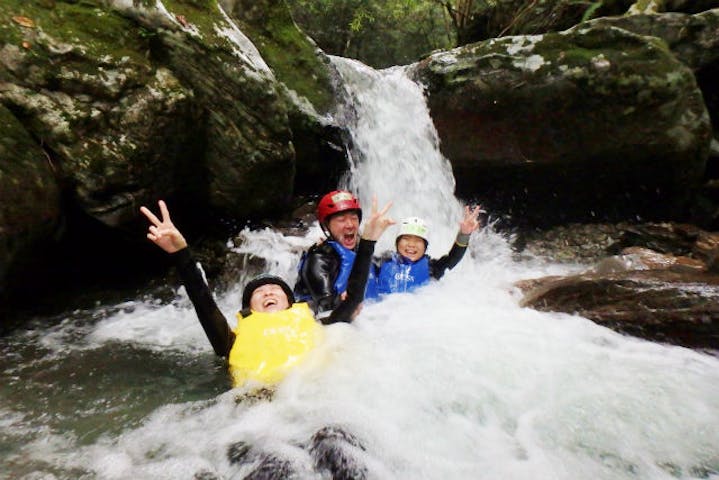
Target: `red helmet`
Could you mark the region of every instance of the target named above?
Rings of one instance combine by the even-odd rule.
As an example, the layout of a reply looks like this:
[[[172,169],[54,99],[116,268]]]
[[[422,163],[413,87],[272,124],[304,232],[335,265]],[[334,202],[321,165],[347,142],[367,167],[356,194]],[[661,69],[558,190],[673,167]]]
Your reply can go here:
[[[317,211],[317,216],[321,225],[324,225],[329,216],[338,213],[351,210],[356,211],[360,219],[362,214],[360,205],[358,200],[351,192],[340,190],[336,190],[324,195],[318,204]]]

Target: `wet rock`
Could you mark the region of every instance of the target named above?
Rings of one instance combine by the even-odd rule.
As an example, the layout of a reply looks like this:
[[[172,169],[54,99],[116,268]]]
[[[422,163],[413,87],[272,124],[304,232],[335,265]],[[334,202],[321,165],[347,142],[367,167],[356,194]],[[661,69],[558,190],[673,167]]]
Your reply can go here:
[[[578,224],[574,223],[546,229],[521,232],[517,235],[514,243],[517,250],[537,256],[546,257],[562,263],[569,263],[592,264],[606,257],[610,252],[610,248],[620,240],[624,228],[628,224]]]
[[[243,441],[239,441],[232,444],[228,447],[227,456],[231,464],[242,464],[247,463],[252,460],[249,454],[251,449],[251,445]]]
[[[13,276],[16,282],[30,284],[32,280],[31,272],[39,268],[46,259],[42,253],[54,242],[56,235],[62,230],[62,214],[60,192],[60,187],[57,182],[55,168],[47,154],[7,109],[0,105],[0,121],[3,131],[0,141],[0,223],[0,319],[5,317],[2,310],[6,299],[6,276]]]
[[[71,240],[93,238],[87,242],[118,244],[114,251],[127,256],[126,266],[145,254],[136,240],[141,238],[139,205],[154,205],[159,197],[181,206],[183,231],[191,238],[196,231],[208,236],[207,218],[276,218],[289,210],[298,171],[308,186],[315,176],[345,167],[344,154],[331,145],[341,134],[326,114],[335,107],[334,79],[327,57],[295,26],[283,1],[233,2],[176,2],[160,7],[152,2],[30,2],[11,0],[0,3],[0,101],[5,139],[14,144],[29,143],[21,155],[35,155],[37,175],[26,176],[48,184],[44,196],[29,195],[12,207],[14,217],[0,216],[0,232],[15,231],[14,218],[35,216],[49,227],[18,238],[13,251],[34,249],[37,241],[53,242],[55,233]],[[16,262],[21,256],[1,258],[0,282],[17,283],[17,278],[5,278],[8,271],[27,271],[28,275],[45,277],[47,273]],[[92,258],[93,248],[79,248],[85,251],[76,264],[86,261],[93,276],[105,259]],[[56,229],[58,221],[46,217],[52,207],[54,219],[70,216],[81,221],[66,223],[67,229]],[[52,164],[52,173],[40,172]]]
[[[719,276],[716,270],[716,259],[719,252],[719,234],[704,231],[687,224],[660,223],[654,224],[603,226],[568,226],[552,229],[543,237],[537,232],[526,248],[531,251],[541,245],[544,256],[553,257],[553,249],[565,258],[590,260],[576,253],[577,245],[562,240],[563,235],[570,239],[582,238],[591,244],[604,244],[605,255],[580,274],[565,276],[551,276],[520,281],[516,285],[524,294],[521,304],[538,310],[576,313],[615,330],[648,339],[699,348],[719,349]],[[601,250],[593,249],[594,254],[601,254]]]
[[[334,480],[364,480],[367,475],[367,469],[355,457],[356,452],[365,450],[359,439],[345,429],[338,426],[326,426],[316,432],[309,441],[307,445],[300,446],[306,448],[313,460],[315,472],[325,477]],[[227,455],[230,464],[238,466],[256,463],[254,467],[243,479],[248,480],[281,480],[291,478],[301,478],[300,471],[306,472],[300,468],[296,468],[291,461],[274,453],[258,450],[248,443],[243,441],[238,441],[228,446]]]
[[[352,450],[364,450],[363,446],[355,436],[343,429],[335,426],[327,426],[315,433],[311,440],[310,452],[315,462],[316,468],[320,471],[328,472],[333,480],[364,480],[367,475],[366,467],[358,463],[352,454]]]
[[[262,459],[257,467],[244,477],[244,480],[286,480],[294,478],[298,478],[291,464],[288,460],[277,457],[273,455],[269,455],[262,458]]]
[[[716,273],[719,273],[719,233],[701,232],[698,237],[692,250],[693,255],[703,261],[708,271]]]
[[[686,255],[690,254],[702,230],[694,225],[667,222],[663,223],[655,223],[631,225],[622,225],[621,233],[614,244],[607,249],[611,253],[616,253],[628,247],[639,246],[659,252],[677,255]]]
[[[221,480],[221,477],[212,472],[208,471],[201,471],[194,474],[193,479],[195,480]]]
[[[621,332],[651,340],[699,348],[719,349],[719,275],[700,272],[675,271],[668,269],[658,270],[635,270],[606,273],[588,273],[561,278],[555,277],[537,280],[525,294],[521,305],[544,311],[556,311],[581,315],[597,323]]]

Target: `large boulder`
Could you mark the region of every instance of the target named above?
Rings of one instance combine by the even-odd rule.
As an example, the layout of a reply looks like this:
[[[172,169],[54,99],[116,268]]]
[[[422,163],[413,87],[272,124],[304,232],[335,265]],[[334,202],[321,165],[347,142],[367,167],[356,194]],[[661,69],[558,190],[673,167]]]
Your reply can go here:
[[[524,293],[521,305],[541,310],[578,314],[617,331],[652,340],[700,348],[719,349],[719,233],[707,232],[690,225],[663,223],[619,226],[579,225],[557,227],[526,240],[526,252],[594,265],[582,272],[574,275],[545,277],[520,281],[517,285]]]
[[[658,37],[664,41],[677,58],[693,70],[703,94],[716,131],[719,125],[719,8],[692,15],[677,13],[669,13],[658,15],[638,15],[602,18],[588,22],[588,25],[598,25],[618,27],[640,35]]]
[[[334,188],[348,165],[346,152],[343,146],[343,129],[335,121],[333,117],[338,101],[343,92],[339,75],[328,57],[296,25],[284,0],[223,0],[223,4],[231,17],[243,32],[251,38],[258,51],[280,82],[288,104],[288,117],[295,154],[295,174],[294,181],[295,193],[310,194]]]
[[[53,201],[53,217],[73,217],[61,234],[72,235],[72,241],[97,245],[122,239],[113,246],[120,263],[132,264],[136,256],[132,250],[142,239],[139,206],[166,197],[181,205],[189,231],[206,232],[201,223],[205,218],[226,217],[242,222],[252,218],[278,217],[292,207],[297,170],[306,172],[305,183],[331,170],[323,161],[344,166],[344,154],[334,146],[340,133],[328,119],[335,102],[333,73],[329,61],[293,23],[283,2],[275,0],[252,3],[265,16],[248,16],[247,6],[238,1],[181,0],[170,2],[129,2],[120,0],[38,1],[7,0],[0,4],[0,106],[3,110],[4,143],[30,145],[24,154],[42,159],[37,165],[53,165],[54,182],[45,195],[64,197],[63,205]],[[30,196],[12,207],[13,214],[0,216],[0,232],[14,232],[17,218],[46,218],[49,204],[44,197]],[[35,229],[31,235],[14,238],[15,252],[29,252],[41,236],[59,233],[52,229]],[[15,285],[6,275],[25,263],[20,253],[4,254],[0,280]],[[93,270],[105,252],[76,246]],[[12,179],[25,164],[5,155],[0,162],[13,166]],[[309,165],[297,167],[297,157]],[[319,161],[313,156],[331,152]]]
[[[532,36],[505,37],[434,54],[415,66],[414,76],[426,85],[429,108],[440,138],[442,151],[452,163],[460,195],[481,195],[494,210],[511,214],[515,223],[554,224],[571,221],[682,216],[703,176],[711,137],[710,120],[693,72],[673,55],[665,43],[654,37],[641,36],[616,27],[588,24],[560,33]]]
[[[288,199],[256,187],[255,176],[277,171],[270,182],[284,187],[281,191],[291,191],[293,177],[292,154],[286,108],[277,91],[276,82],[266,65],[258,65],[222,29],[232,29],[231,23],[209,8],[165,15],[151,11],[138,22],[111,9],[53,1],[50,7],[9,5],[2,8],[5,18],[16,30],[3,47],[3,62],[7,72],[0,101],[20,114],[26,126],[51,152],[74,187],[82,208],[112,227],[137,216],[137,204],[190,186],[184,179],[191,177],[198,199],[206,195],[211,206],[239,215],[284,204]],[[201,34],[193,22],[210,21]],[[12,13],[25,12],[20,18]]]
[[[458,44],[462,45],[492,38],[511,35],[540,34],[565,30],[587,20],[605,17],[629,17],[639,14],[653,14],[665,12],[697,13],[719,8],[719,0],[604,0],[600,2],[579,2],[572,0],[537,0],[530,2],[519,0],[495,0],[490,6],[478,3],[475,9],[464,20],[465,22],[458,31]]]
[[[682,271],[675,267],[671,268],[602,272],[592,272],[561,278],[547,278],[535,281],[522,300],[522,305],[545,311],[557,311],[580,315],[620,332],[652,340],[699,348],[719,349],[719,275],[686,269]]]

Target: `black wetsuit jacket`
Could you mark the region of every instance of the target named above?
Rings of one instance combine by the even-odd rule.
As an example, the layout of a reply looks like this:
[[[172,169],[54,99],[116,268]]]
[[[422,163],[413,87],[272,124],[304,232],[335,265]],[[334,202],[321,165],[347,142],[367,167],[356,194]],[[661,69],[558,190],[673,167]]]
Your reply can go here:
[[[203,277],[202,273],[191,255],[189,247],[172,254],[177,269],[182,281],[193,304],[201,324],[216,354],[224,357],[228,356],[235,339],[235,335],[224,316],[219,309]],[[339,322],[351,322],[354,312],[363,299],[375,242],[361,239],[358,246],[357,255],[348,282],[347,297],[333,311],[330,315],[322,319],[322,323],[327,324]]]
[[[294,289],[295,295],[299,298],[311,298],[308,302],[315,313],[320,314],[334,310],[340,303],[339,292],[335,292],[334,285],[340,271],[341,263],[340,254],[326,241],[318,245],[314,245],[307,251]]]

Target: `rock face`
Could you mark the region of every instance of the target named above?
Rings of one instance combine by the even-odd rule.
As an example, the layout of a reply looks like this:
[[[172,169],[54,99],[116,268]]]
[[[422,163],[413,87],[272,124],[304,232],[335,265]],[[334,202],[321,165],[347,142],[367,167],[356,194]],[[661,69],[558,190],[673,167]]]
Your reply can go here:
[[[530,291],[521,304],[537,309],[575,313],[618,331],[647,339],[693,347],[719,349],[719,275],[696,272],[680,272],[668,270],[636,270],[608,274],[590,273],[559,279],[547,279]]]
[[[287,210],[293,197],[297,170],[330,172],[330,161],[345,166],[344,156],[332,146],[339,134],[326,118],[336,99],[333,73],[326,58],[294,25],[282,1],[253,2],[253,8],[265,14],[256,19],[240,1],[193,1],[151,2],[101,1],[37,1],[8,0],[0,4],[0,107],[4,139],[0,167],[0,225],[1,279],[26,257],[36,241],[62,237],[66,232],[56,227],[70,211],[104,227],[106,236],[115,237],[138,221],[140,204],[154,204],[159,197],[181,201],[189,215],[199,219],[208,213],[241,219],[256,218]],[[263,55],[238,26],[255,33]],[[34,192],[12,206],[8,200],[23,191]],[[320,162],[312,156],[327,150],[335,153]],[[298,148],[293,142],[293,128],[297,130]],[[298,157],[308,165],[297,165]]]
[[[716,265],[719,254],[719,234],[706,232],[683,225],[656,224],[630,227],[617,235],[617,239],[607,251],[629,243],[636,246],[623,248],[619,254],[605,258],[583,273],[564,277],[548,277],[524,281],[518,285],[525,293],[521,304],[538,310],[576,313],[617,331],[652,340],[700,348],[719,349],[719,270]],[[655,251],[645,246],[652,245]]]
[[[709,116],[692,70],[678,60],[664,43],[655,37],[640,36],[623,29],[589,23],[561,33],[500,38],[434,54],[417,65],[415,74],[427,87],[428,104],[441,140],[442,151],[452,162],[459,194],[487,197],[491,208],[510,213],[516,222],[543,223],[631,218],[635,215],[670,218],[680,216],[703,177],[711,136]]]
[[[0,159],[13,158],[13,162],[0,162],[0,192],[2,192],[0,206],[0,291],[4,287],[3,282],[13,269],[29,268],[27,264],[32,258],[38,258],[37,251],[42,251],[44,246],[60,228],[60,192],[55,180],[54,167],[50,160],[17,120],[6,108],[0,106],[0,123],[3,133],[0,137]]]
[[[719,0],[605,0],[601,2],[578,2],[571,0],[535,0],[530,4],[522,0],[495,0],[491,9],[487,8],[473,14],[467,20],[467,24],[459,33],[460,45],[497,37],[512,35],[540,34],[564,30],[584,21],[601,17],[630,18],[635,15],[677,12],[693,14],[719,8]]]

